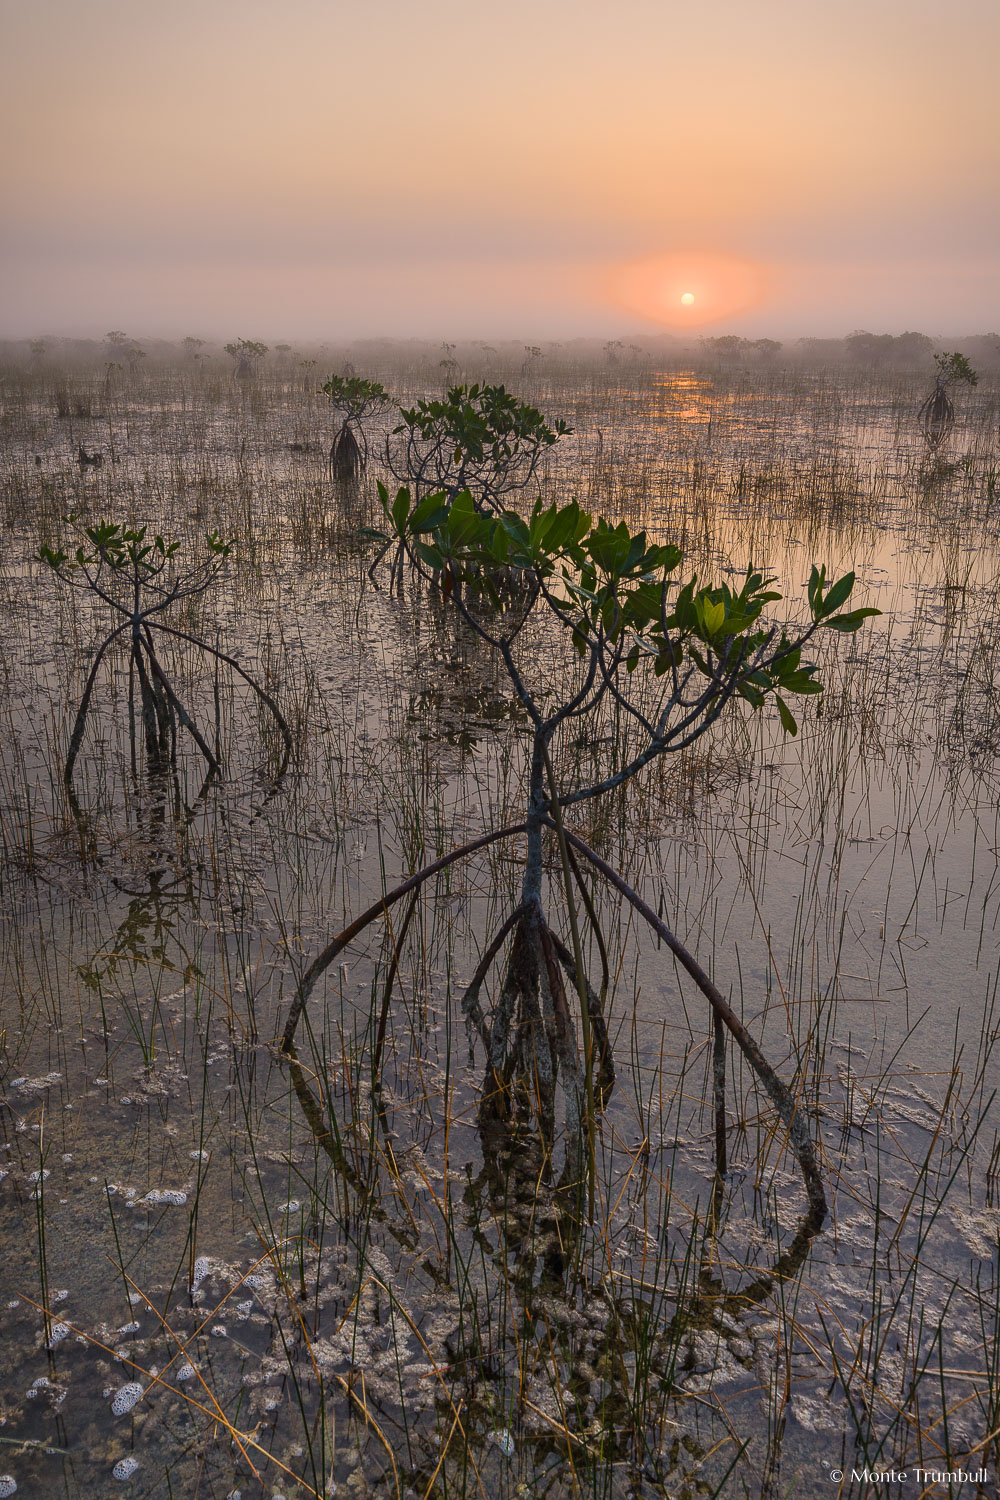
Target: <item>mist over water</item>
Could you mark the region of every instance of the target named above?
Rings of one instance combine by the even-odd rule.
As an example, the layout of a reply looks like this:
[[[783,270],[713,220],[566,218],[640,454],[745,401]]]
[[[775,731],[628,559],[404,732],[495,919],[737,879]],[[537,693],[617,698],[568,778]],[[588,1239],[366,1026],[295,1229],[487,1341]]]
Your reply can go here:
[[[0,99],[3,133],[0,333],[21,338],[47,332],[92,336],[122,325],[146,336],[229,336],[252,325],[265,337],[571,338],[655,331],[655,314],[621,310],[607,290],[613,268],[643,258],[689,254],[741,258],[763,270],[762,292],[730,325],[745,336],[843,335],[860,326],[954,335],[988,331],[998,302],[997,163],[992,62],[998,52],[998,10],[982,0],[959,0],[945,20],[930,0],[822,7],[767,0],[751,14],[725,0],[685,12],[630,0],[611,19],[597,3],[508,4],[501,18],[443,0],[415,8],[393,0],[352,12],[315,0],[287,4],[128,6],[120,0],[42,0],[30,7],[4,6]]]

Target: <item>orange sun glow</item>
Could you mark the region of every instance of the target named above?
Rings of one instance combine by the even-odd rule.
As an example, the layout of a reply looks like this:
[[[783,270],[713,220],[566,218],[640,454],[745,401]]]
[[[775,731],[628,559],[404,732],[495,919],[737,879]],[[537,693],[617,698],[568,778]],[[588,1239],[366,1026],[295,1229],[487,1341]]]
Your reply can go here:
[[[736,257],[715,252],[690,251],[649,257],[615,267],[608,276],[607,291],[610,299],[618,305],[664,326],[677,328],[709,325],[743,312],[759,304],[766,294],[766,277],[762,267]]]

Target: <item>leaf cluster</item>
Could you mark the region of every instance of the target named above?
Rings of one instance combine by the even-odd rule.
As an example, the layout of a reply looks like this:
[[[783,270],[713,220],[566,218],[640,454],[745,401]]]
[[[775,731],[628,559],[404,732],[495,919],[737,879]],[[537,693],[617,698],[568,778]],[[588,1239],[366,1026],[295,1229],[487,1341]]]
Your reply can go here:
[[[573,430],[562,418],[549,423],[538,409],[520,400],[502,385],[478,384],[451,386],[443,399],[421,399],[410,409],[400,408],[401,422],[393,429],[393,436],[403,436],[402,453],[388,454],[390,471],[401,481],[415,481],[419,488],[442,488],[453,497],[463,489],[470,489],[479,505],[496,507],[499,495],[529,483],[543,452]]]
[[[517,398],[502,385],[475,384],[451,387],[443,400],[420,400],[414,408],[401,410],[402,423],[394,429],[395,433],[412,432],[429,441],[443,440],[453,449],[456,464],[465,456],[476,462],[510,458],[519,444],[550,446],[572,430],[565,421],[557,418],[551,428],[540,411]]]
[[[164,603],[202,592],[212,582],[229,556],[233,546],[214,531],[204,537],[208,556],[178,573],[175,561],[182,545],[159,534],[149,535],[147,526],[137,527],[108,521],[78,528],[75,517],[72,513],[64,518],[66,524],[76,530],[82,541],[74,548],[41,546],[34,558],[54,571],[63,581],[89,589],[117,609],[123,608],[120,598],[123,588],[132,598],[132,608],[142,610],[139,600],[143,593],[151,590],[157,611]]]
[[[180,550],[181,542],[167,541],[159,534],[147,541],[147,527],[133,528],[123,523],[104,522],[83,529],[83,534],[90,545],[89,549],[80,544],[71,555],[64,548],[54,549],[42,544],[35,558],[58,572],[66,572],[86,566],[104,565],[114,572],[130,569],[150,574],[159,573],[163,567]],[[206,535],[206,544],[211,554],[222,558],[228,557],[232,544],[223,542],[215,531]],[[72,526],[76,517],[72,513],[63,519]]]
[[[347,421],[359,422],[392,404],[392,397],[381,383],[359,377],[350,377],[331,375],[330,379],[321,386],[321,391],[328,396],[332,407]]]
[[[941,352],[934,355],[934,359],[939,371],[938,380],[940,384],[964,383],[974,387],[978,384],[978,375],[964,355],[958,352]]]
[[[225,351],[238,362],[244,360],[253,362],[262,358],[268,353],[268,346],[264,343],[257,341],[240,338],[224,346]]]
[[[444,492],[426,496],[414,506],[409,490],[401,487],[393,499],[379,486],[382,505],[393,532],[419,564],[443,578],[469,619],[468,600],[478,595],[500,604],[499,577],[519,574],[532,607],[541,598],[567,628],[579,658],[593,663],[594,678],[623,702],[624,679],[639,671],[654,679],[664,677],[677,703],[690,696],[692,675],[699,678],[706,707],[716,697],[736,692],[757,709],[773,693],[785,731],[795,734],[797,725],[782,695],[821,693],[815,666],[802,661],[803,644],[821,627],[851,634],[879,611],[871,608],[843,609],[856,584],[853,571],[828,583],[826,569],[813,566],[807,586],[811,623],[796,640],[761,623],[765,607],[782,599],[764,573],[750,567],[740,587],[699,585],[697,574],[683,583],[676,576],[684,557],[676,546],[653,542],[645,531],[593,517],[575,502],[545,507],[539,499],[527,519],[509,510],[497,515],[480,512],[468,490],[449,501]]]

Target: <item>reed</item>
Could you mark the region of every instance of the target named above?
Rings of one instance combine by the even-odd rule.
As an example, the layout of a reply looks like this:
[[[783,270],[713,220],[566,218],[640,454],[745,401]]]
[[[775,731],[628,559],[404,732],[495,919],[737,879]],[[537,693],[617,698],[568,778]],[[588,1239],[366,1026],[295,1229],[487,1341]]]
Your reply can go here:
[[[518,898],[523,864],[516,842],[499,839],[433,874],[330,962],[284,1059],[272,1047],[307,968],[330,936],[480,832],[522,822],[529,741],[490,654],[407,579],[401,597],[366,583],[383,429],[357,492],[341,494],[326,472],[330,408],[315,371],[352,363],[410,406],[440,396],[440,349],[329,350],[312,372],[294,355],[237,384],[225,353],[205,346],[198,361],[151,353],[135,378],[66,348],[3,364],[0,728],[2,1162],[4,1463],[25,1493],[123,1494],[114,1466],[135,1459],[131,1486],[162,1494],[279,1493],[443,1497],[831,1494],[830,1468],[997,1465],[997,1408],[996,794],[997,386],[989,374],[959,404],[944,463],[928,461],[912,416],[924,394],[918,373],[795,365],[727,371],[704,361],[660,370],[548,351],[459,349],[462,379],[496,382],[572,425],[534,473],[547,505],[576,499],[680,548],[705,578],[767,556],[791,597],[817,554],[857,576],[884,615],[848,649],[816,651],[826,691],[792,740],[748,710],[596,805],[563,818],[582,964],[605,1011],[617,1082],[593,1133],[594,1219],[558,1192],[537,1130],[485,1130],[460,999]],[[236,542],[228,568],[177,622],[255,675],[285,713],[296,752],[280,785],[268,773],[282,747],[250,695],[178,637],[162,638],[164,672],[227,770],[198,801],[205,757],[179,735],[175,785],[164,796],[131,769],[126,659],[102,678],[74,772],[89,824],[82,846],[60,777],[105,610],[31,561],[42,545],[59,549],[70,510],[89,527],[112,515],[193,547],[208,529]],[[814,1140],[830,1214],[819,1236],[803,1219],[800,1169],[764,1083],[738,1047],[726,1056],[726,1175],[717,1182],[719,1112],[714,1033],[703,992],[663,935],[674,936],[777,1071]],[[557,787],[628,763],[629,738],[613,714],[589,733],[567,734],[550,751]],[[543,875],[566,922],[566,870],[553,829],[545,830]],[[658,925],[598,873],[571,835],[620,876]],[[119,1417],[110,1402],[130,1382],[144,1394]],[[482,977],[482,1006],[494,1006],[503,977]]]

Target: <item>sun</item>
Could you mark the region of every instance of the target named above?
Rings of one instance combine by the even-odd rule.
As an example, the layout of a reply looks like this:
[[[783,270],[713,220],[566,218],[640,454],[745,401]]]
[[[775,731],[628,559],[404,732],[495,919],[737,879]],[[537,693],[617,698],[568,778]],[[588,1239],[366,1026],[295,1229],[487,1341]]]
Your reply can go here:
[[[764,267],[724,252],[694,248],[646,257],[608,268],[603,288],[609,301],[663,327],[690,332],[733,317],[764,302],[769,291],[769,276]]]

